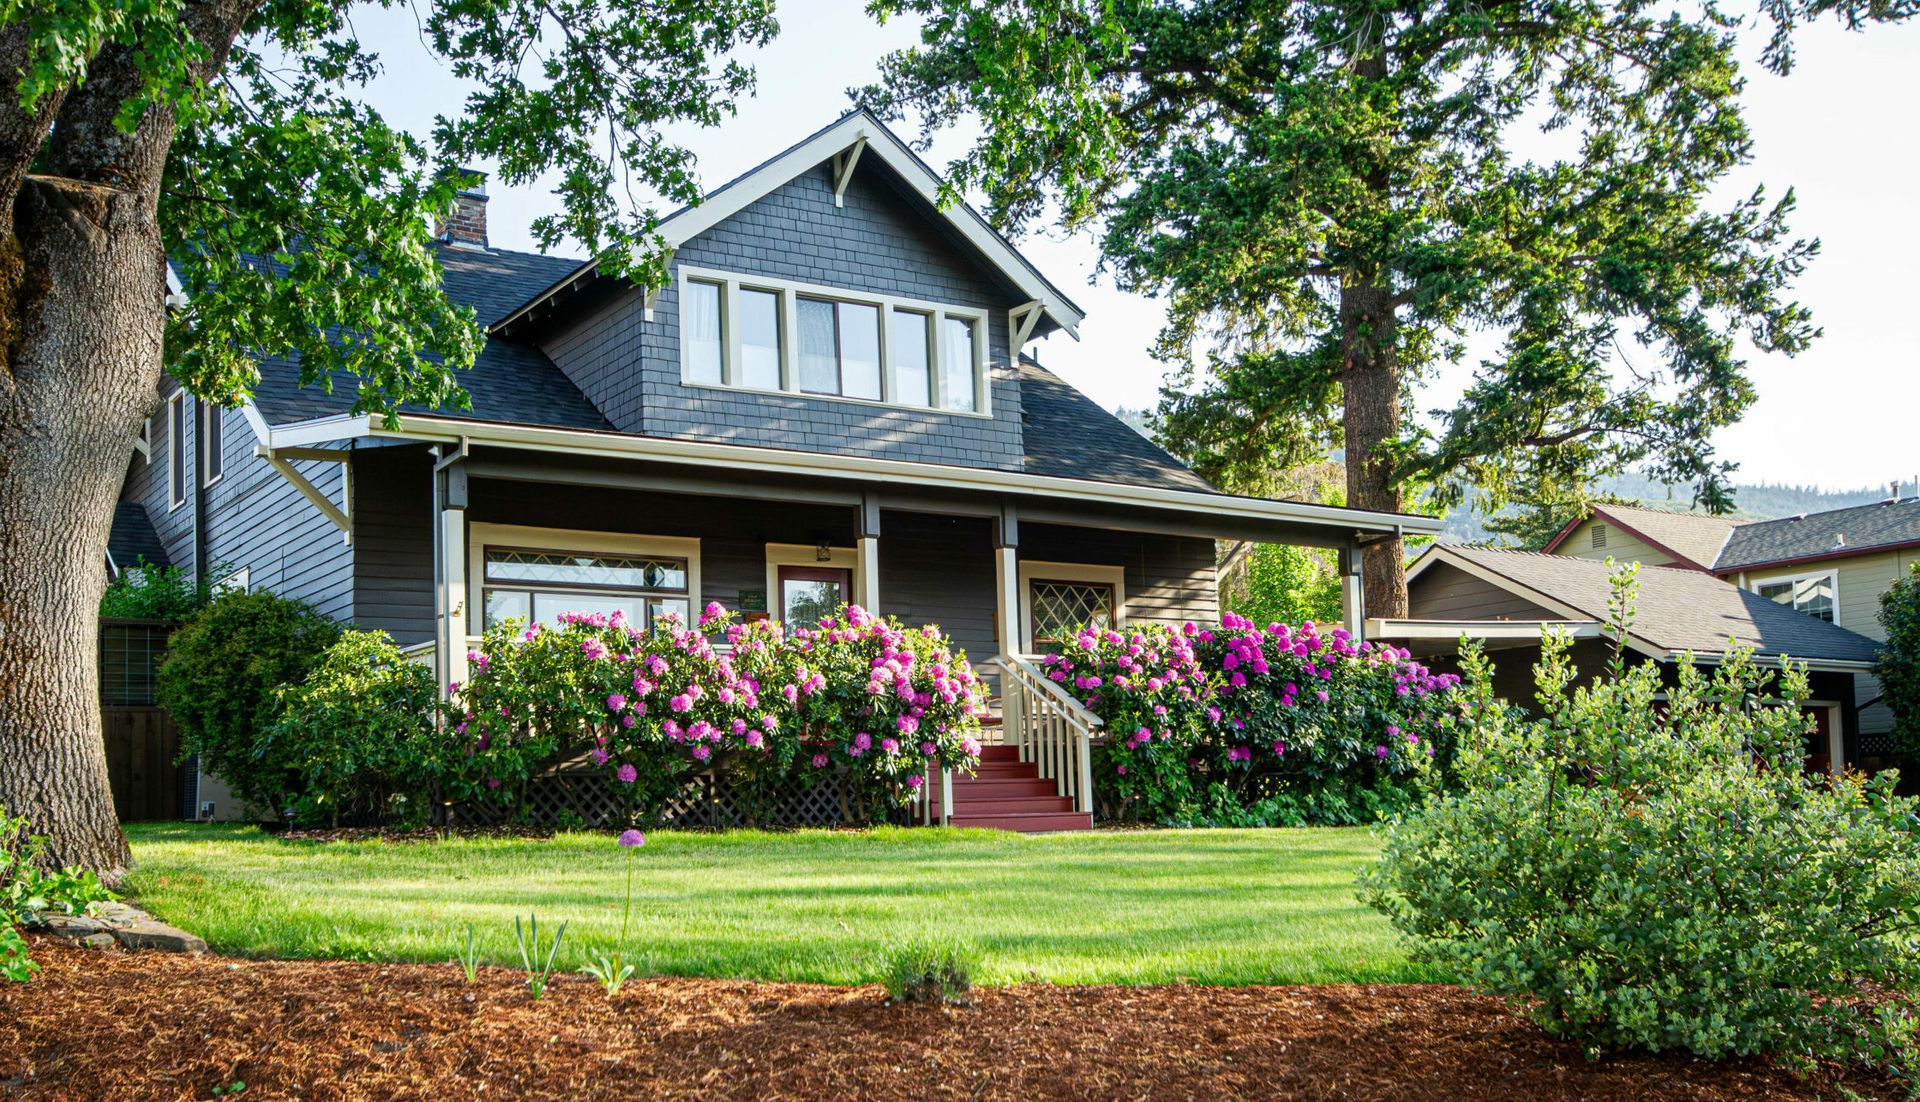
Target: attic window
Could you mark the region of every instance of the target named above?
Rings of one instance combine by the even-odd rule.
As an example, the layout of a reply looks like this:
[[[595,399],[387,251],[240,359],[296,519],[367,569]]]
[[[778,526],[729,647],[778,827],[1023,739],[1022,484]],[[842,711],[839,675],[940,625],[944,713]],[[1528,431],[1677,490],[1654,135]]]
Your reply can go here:
[[[1770,580],[1757,583],[1755,588],[1759,595],[1821,620],[1831,622],[1835,621],[1837,577],[1832,571],[1819,574]]]
[[[682,379],[686,384],[801,395],[961,413],[987,413],[986,311],[852,292],[786,281],[681,268]]]
[[[1591,549],[1604,549],[1607,545],[1607,530],[1605,525],[1597,523],[1591,528]]]

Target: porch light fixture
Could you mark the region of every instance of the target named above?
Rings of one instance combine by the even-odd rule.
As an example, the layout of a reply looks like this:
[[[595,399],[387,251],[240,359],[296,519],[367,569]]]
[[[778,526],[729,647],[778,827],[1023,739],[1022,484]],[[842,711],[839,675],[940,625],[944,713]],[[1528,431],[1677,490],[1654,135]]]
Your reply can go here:
[[[816,547],[815,551],[816,557],[816,561],[824,563],[831,562],[833,557],[831,548],[829,543],[825,542],[820,542]]]

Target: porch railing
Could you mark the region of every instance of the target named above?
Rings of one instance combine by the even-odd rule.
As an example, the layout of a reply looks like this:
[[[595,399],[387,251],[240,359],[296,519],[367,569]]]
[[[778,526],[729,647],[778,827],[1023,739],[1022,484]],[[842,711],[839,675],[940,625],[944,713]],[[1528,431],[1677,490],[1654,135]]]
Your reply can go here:
[[[1041,777],[1054,782],[1057,795],[1071,799],[1077,811],[1092,813],[1094,806],[1091,754],[1091,742],[1101,734],[1103,721],[1042,672],[1036,655],[1003,655],[992,661],[1001,673],[1002,722],[1005,742],[1018,747],[1020,760],[1034,763]]]

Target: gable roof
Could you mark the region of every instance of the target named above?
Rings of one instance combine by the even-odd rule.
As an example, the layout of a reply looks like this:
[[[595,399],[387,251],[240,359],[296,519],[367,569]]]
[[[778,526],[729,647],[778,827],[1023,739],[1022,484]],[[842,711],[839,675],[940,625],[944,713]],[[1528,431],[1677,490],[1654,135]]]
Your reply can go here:
[[[707,194],[700,203],[678,209],[662,219],[657,229],[667,248],[674,250],[804,173],[830,159],[849,157],[844,171],[849,174],[862,157],[878,157],[994,270],[1041,308],[1043,314],[1076,338],[1085,313],[967,203],[939,204],[940,177],[879,119],[861,109],[849,112]],[[600,279],[598,258],[577,265],[514,307],[494,316],[488,328],[504,331],[560,295]]]
[[[1600,502],[1564,527],[1543,550],[1549,554],[1555,553],[1580,526],[1597,517],[1604,517],[1620,528],[1678,561],[1702,570],[1712,569],[1731,533],[1745,522],[1733,518]]]
[[[1639,592],[1628,642],[1639,652],[1663,661],[1685,651],[1705,656],[1724,654],[1733,640],[1753,648],[1762,658],[1775,659],[1785,656],[1827,668],[1862,668],[1875,660],[1879,646],[1870,639],[1729,584],[1711,574],[1683,567],[1643,566],[1638,571]],[[1506,591],[1535,602],[1568,619],[1608,621],[1612,568],[1606,562],[1569,556],[1491,548],[1435,544],[1410,569],[1409,584],[1415,584],[1432,564],[1443,561]]]
[[[1920,497],[1911,497],[1748,524],[1736,529],[1713,568],[1720,573],[1770,564],[1814,561],[1858,555],[1900,546],[1920,546]]]

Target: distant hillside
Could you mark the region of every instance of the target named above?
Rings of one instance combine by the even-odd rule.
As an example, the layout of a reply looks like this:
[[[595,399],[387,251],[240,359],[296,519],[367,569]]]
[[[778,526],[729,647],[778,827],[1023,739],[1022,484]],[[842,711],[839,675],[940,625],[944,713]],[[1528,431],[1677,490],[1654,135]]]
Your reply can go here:
[[[1831,491],[1812,486],[1760,483],[1736,484],[1734,498],[1738,516],[1755,519],[1766,519],[1836,509],[1878,501],[1887,497],[1891,486],[1884,484],[1853,490]],[[1597,488],[1599,492],[1637,501],[1650,507],[1686,510],[1691,502],[1691,492],[1684,487],[1668,487],[1641,475],[1632,474],[1604,480]],[[1442,538],[1447,542],[1478,542],[1490,538],[1484,526],[1485,514],[1465,505],[1447,514]],[[1148,426],[1151,410],[1122,408],[1114,410],[1115,416],[1145,436],[1152,436]],[[1902,485],[1902,494],[1920,494],[1920,486],[1910,482]]]

